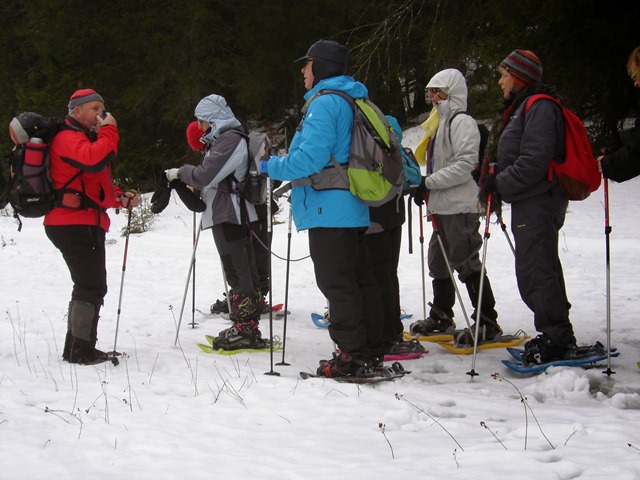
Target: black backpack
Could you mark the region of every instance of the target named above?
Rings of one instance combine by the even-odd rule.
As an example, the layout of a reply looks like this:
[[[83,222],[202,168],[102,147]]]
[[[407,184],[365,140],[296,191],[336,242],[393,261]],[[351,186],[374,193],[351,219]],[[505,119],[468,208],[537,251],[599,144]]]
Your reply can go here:
[[[472,172],[472,176],[475,180],[478,184],[481,176],[481,173],[485,156],[486,148],[489,142],[490,132],[486,125],[483,124],[476,121],[480,135],[480,142],[478,156],[478,161]],[[456,116],[460,114],[465,114],[471,116],[467,111],[457,111],[449,120],[449,141],[451,144],[451,123]]]
[[[66,126],[64,121],[57,117],[46,117],[34,112],[23,112],[12,120],[9,127],[11,137],[16,146],[6,157],[8,180],[4,191],[0,197],[0,208],[4,208],[7,204],[11,205],[14,211],[14,216],[18,221],[18,232],[23,228],[19,216],[30,218],[42,217],[53,208],[56,195],[51,179],[49,169],[49,145],[57,133]],[[65,188],[79,176],[80,170],[62,187]]]

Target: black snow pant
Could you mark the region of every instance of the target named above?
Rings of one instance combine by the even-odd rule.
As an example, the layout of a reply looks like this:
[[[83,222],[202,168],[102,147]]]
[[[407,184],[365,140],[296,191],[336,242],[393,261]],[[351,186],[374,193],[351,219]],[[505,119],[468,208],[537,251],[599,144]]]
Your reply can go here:
[[[383,351],[382,339],[383,327],[382,307],[380,301],[378,290],[365,239],[365,228],[315,228],[309,230],[309,240],[310,254],[313,261],[317,286],[329,302],[330,314],[329,334],[340,350],[356,358],[367,360],[373,355],[381,355]]]
[[[399,281],[397,273],[400,253],[402,234],[402,225],[395,228],[377,233],[371,233],[365,236],[379,292],[384,319],[383,340],[385,350],[396,341],[402,340],[403,325],[400,319],[401,314]]]
[[[553,344],[566,345],[575,343],[573,328],[569,319],[569,308],[562,268],[558,253],[559,230],[563,226],[568,202],[560,187],[556,186],[544,194],[515,202],[511,205],[511,220],[516,250],[515,271],[521,298],[534,314],[534,322],[536,330],[546,335]]]
[[[212,226],[213,237],[220,257],[227,281],[234,293],[246,295],[253,294],[258,287],[259,283],[252,244],[249,229],[245,226],[228,223],[222,223]]]
[[[63,226],[45,226],[45,232],[52,243],[62,254],[63,258],[67,265],[73,284],[71,299],[90,303],[97,306],[101,306],[107,291],[106,257],[105,250],[105,231],[98,226],[82,225],[67,225]]]
[[[268,231],[267,205],[254,205],[259,220],[250,223],[252,234],[252,241],[257,272],[259,280],[259,285],[262,296],[265,297],[269,294],[269,273],[270,265],[269,250],[271,242],[271,238]]]

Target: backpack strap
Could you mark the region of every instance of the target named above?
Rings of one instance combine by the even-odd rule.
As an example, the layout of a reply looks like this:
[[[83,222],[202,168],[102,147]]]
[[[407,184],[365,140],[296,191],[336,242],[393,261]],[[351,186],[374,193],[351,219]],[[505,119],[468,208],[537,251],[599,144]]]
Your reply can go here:
[[[550,95],[541,93],[542,94],[534,94],[527,98],[525,106],[525,115],[528,113],[534,102],[544,99],[545,100],[549,100],[555,103],[559,107],[562,115],[563,105],[559,99]],[[553,181],[555,173],[554,172],[553,163],[558,161],[554,159],[550,163],[548,169],[548,173],[547,178],[549,182]],[[563,120],[564,122],[564,116],[562,116]]]
[[[240,183],[233,173],[231,173],[223,180],[227,185],[228,192],[230,195],[235,191],[239,198],[240,222],[245,227],[250,228],[249,216],[246,204],[246,198],[242,189],[236,187]],[[252,158],[250,158],[249,143],[249,138],[246,133],[238,128],[232,128],[224,131],[229,132],[237,133],[240,137],[245,139],[247,147],[247,157],[248,161],[247,166],[247,170],[245,174],[245,179],[248,174],[251,167]],[[233,187],[235,182],[236,188]]]
[[[316,98],[322,95],[331,94],[339,96],[349,103],[353,113],[354,117],[352,124],[352,130],[355,119],[355,102],[353,97],[343,91],[327,89],[325,90],[321,90],[312,96],[305,104],[302,109],[303,118],[298,128],[300,129],[310,103]],[[348,164],[340,164],[335,157],[331,154],[330,159],[334,169],[336,167],[346,185],[345,189],[349,189],[349,179],[346,170]],[[312,183],[311,178],[307,178],[305,179],[296,180],[292,182],[292,186],[311,185]],[[322,175],[322,171],[320,173],[314,175]]]
[[[526,102],[525,109],[525,115],[529,111],[531,107],[534,102],[540,99],[545,99],[550,100],[557,104],[562,109],[562,104],[559,99],[547,94],[535,94],[528,97]]]
[[[86,194],[85,186],[82,177],[84,170],[69,159],[65,157],[60,157],[61,160],[79,170],[60,188],[55,190],[54,207],[85,210],[91,208],[101,211],[101,208],[97,202],[89,198]],[[71,117],[66,117],[70,119],[71,123],[62,122],[56,135],[52,136],[49,143],[51,143],[57,134],[64,130],[70,130],[85,134],[91,142],[95,141],[95,136],[85,130]],[[71,194],[75,197],[79,197],[79,206],[65,205],[65,194]],[[80,177],[81,186],[81,190],[70,189],[69,186]]]
[[[451,136],[451,126],[454,118],[461,114],[469,115],[468,112],[464,111],[456,111],[450,118],[448,122],[448,136],[450,145],[452,143]]]

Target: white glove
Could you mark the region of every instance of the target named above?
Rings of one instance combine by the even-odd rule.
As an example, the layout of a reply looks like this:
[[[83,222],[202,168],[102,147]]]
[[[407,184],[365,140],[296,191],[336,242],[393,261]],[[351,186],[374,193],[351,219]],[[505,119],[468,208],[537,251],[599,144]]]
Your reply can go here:
[[[170,182],[179,178],[178,174],[179,172],[179,168],[173,168],[165,170],[165,174],[168,181]]]

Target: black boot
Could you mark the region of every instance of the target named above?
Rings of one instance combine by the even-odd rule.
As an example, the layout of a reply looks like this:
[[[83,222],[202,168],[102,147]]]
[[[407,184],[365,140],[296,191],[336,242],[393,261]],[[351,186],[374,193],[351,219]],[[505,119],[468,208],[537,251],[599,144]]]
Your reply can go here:
[[[66,336],[63,350],[62,357],[64,361],[69,361],[72,346],[74,342],[74,338],[71,332],[72,331],[67,330]]]
[[[455,287],[450,277],[446,278],[440,279],[432,279],[433,299],[433,306],[429,314],[430,317],[435,318],[440,318],[444,315],[453,318],[453,307],[455,303]]]
[[[490,282],[488,276],[484,274],[482,302],[481,308],[483,316],[491,320],[496,321],[498,314],[495,308],[495,300]],[[464,280],[474,311],[472,318],[477,320],[477,310],[480,285],[480,272],[475,272]]]
[[[92,364],[101,363],[110,359],[109,355],[95,348],[97,337],[98,307],[92,303],[74,300],[70,303],[69,314],[69,321],[70,331],[65,342],[65,350],[62,357],[70,363],[85,364]],[[67,358],[64,357],[66,352]]]
[[[453,319],[453,306],[455,302],[455,287],[450,277],[443,279],[433,279],[432,284],[434,298],[433,302],[428,304],[431,306],[428,318],[419,320],[409,326],[411,335],[427,335],[441,333],[453,333],[455,330],[455,323]]]

